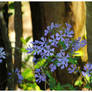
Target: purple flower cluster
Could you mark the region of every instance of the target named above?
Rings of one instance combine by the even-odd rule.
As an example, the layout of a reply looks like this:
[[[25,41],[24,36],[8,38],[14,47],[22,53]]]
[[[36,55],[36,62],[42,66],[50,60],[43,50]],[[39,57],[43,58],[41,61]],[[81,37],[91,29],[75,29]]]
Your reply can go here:
[[[78,38],[78,40],[74,40],[73,37],[74,33],[72,29],[71,31],[72,26],[70,24],[66,23],[65,24],[66,27],[65,28],[63,27],[59,24],[57,24],[51,23],[51,25],[47,27],[47,28],[44,32],[44,37],[41,37],[40,41],[36,40],[34,42],[30,42],[33,44],[33,47],[31,47],[27,48],[29,54],[30,52],[33,55],[39,55],[42,57],[40,58],[45,58],[46,60],[46,62],[47,64],[49,59],[47,58],[50,57],[50,62],[49,67],[52,73],[53,72],[58,68],[56,67],[60,67],[62,69],[66,68],[67,67],[68,67],[69,61],[70,56],[72,59],[73,57],[71,56],[75,53],[73,52],[76,51],[80,49],[80,48],[85,46],[87,42],[85,41],[87,40],[82,40],[81,42],[81,38]],[[41,81],[45,81],[46,78],[44,74],[43,73],[39,73],[41,72],[40,69],[38,69],[36,70],[36,74],[35,76],[37,80],[36,81],[40,83]],[[69,67],[68,69],[69,73],[71,73],[75,71],[76,71],[76,66],[72,64],[70,68]],[[61,27],[62,29],[62,30],[60,29]]]
[[[13,76],[15,76],[16,73],[18,79],[18,83],[22,83],[23,78],[21,74],[20,73],[19,69],[17,67],[15,70],[15,75],[14,72],[12,76],[12,73],[9,72],[8,75],[10,80]]]
[[[86,40],[82,40],[81,42],[81,37],[79,37],[77,41],[76,39],[72,45],[72,50],[75,51],[76,51],[83,47],[87,44],[87,41]]]
[[[78,72],[77,65],[71,64],[69,68],[68,69],[69,73]]]
[[[46,76],[45,75],[41,70],[42,69],[37,69],[36,68],[35,73],[36,82],[40,83],[41,81],[45,81],[46,80]]]
[[[57,53],[56,56],[58,61],[57,66],[61,68],[62,69],[63,69],[68,66],[68,63],[69,59],[67,58],[71,57],[67,54],[66,56],[65,53],[63,50],[60,50],[60,53]]]
[[[89,75],[87,76],[92,76],[92,64],[86,64],[84,67],[84,71],[82,71],[82,75],[84,76]]]
[[[65,22],[66,26],[64,37],[65,35],[65,37],[69,37],[69,38],[73,37],[74,32],[73,31],[72,29],[71,31],[72,26],[70,24],[66,23]]]
[[[21,74],[20,73],[19,69],[17,68],[16,67],[15,72],[17,75],[18,79],[18,83],[22,83],[23,78]]]
[[[78,69],[77,65],[71,64],[69,68],[68,67],[68,72],[71,73],[78,72],[83,73],[81,74],[85,77],[87,74],[89,77],[92,76],[92,64],[86,64],[83,69],[83,70],[80,71],[80,69]]]
[[[49,25],[45,31],[44,29],[44,36],[47,36],[49,32],[50,33],[51,33],[53,29],[59,28],[61,25],[62,24],[55,24],[52,22],[50,26]]]
[[[41,41],[40,41],[35,40],[34,42],[31,43],[34,45],[32,49],[30,46],[28,49],[27,47],[28,53],[29,53],[34,51],[33,55],[41,55],[41,58],[43,58],[47,59],[48,56],[52,56],[54,51],[54,48],[51,48],[51,46],[49,46],[47,42],[45,37],[41,37]]]
[[[3,59],[7,58],[5,57],[6,55],[4,49],[5,48],[0,48],[0,63],[2,63],[2,59]]]
[[[13,77],[11,75],[13,74],[9,72],[8,75],[8,79],[11,79]]]
[[[55,66],[52,62],[52,65],[51,63],[49,67],[51,70],[51,72],[54,72],[56,69],[56,64]]]

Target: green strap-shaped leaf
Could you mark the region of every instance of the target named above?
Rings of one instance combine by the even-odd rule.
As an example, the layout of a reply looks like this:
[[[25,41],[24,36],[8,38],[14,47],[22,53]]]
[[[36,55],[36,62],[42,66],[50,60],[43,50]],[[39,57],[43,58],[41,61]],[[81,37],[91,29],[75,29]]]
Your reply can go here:
[[[43,65],[46,61],[46,59],[41,59],[41,60],[37,62],[37,64],[33,67],[36,69],[37,69],[43,66]]]

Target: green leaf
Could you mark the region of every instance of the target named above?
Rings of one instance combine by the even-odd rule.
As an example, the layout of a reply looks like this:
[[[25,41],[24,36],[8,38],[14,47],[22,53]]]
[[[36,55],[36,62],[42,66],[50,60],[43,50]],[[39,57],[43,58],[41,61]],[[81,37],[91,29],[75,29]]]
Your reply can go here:
[[[25,39],[27,43],[31,38],[30,36]]]
[[[43,64],[44,68],[48,65],[48,63],[49,62],[44,63],[44,66]]]
[[[62,86],[65,90],[67,88],[69,90],[74,90],[76,89],[72,86],[74,85],[68,84],[62,85]]]
[[[66,49],[66,45],[63,43],[65,42],[59,41],[59,43],[57,44],[62,45],[63,49]]]
[[[21,48],[21,52],[26,52],[24,53],[28,52],[25,48]]]
[[[29,68],[25,69],[22,73],[23,78],[27,80],[34,81],[35,81],[34,75],[33,71]]]
[[[47,60],[50,61],[52,60],[51,56],[49,56]]]
[[[43,66],[46,67],[52,59],[50,55],[46,61],[46,64],[45,62]]]
[[[46,71],[46,75],[50,78],[51,78],[51,76],[49,72],[50,71]]]
[[[12,3],[10,3],[8,7],[10,8],[8,9],[14,9],[14,2]]]
[[[27,89],[28,91],[33,90],[37,90],[38,91],[39,90],[40,92],[40,87],[35,83],[25,83],[21,85],[22,84],[20,84],[26,92]]]
[[[69,58],[69,61],[68,62],[73,64],[77,64],[77,60],[74,58]]]
[[[56,81],[47,70],[46,73],[49,78],[49,86],[52,91],[54,89],[56,85]]]
[[[40,59],[42,60],[38,61],[36,65],[34,65],[34,68],[37,69],[43,66],[46,61],[46,59]]]
[[[28,41],[29,41],[31,37],[30,36],[25,39],[22,37],[20,38],[22,39],[20,39],[23,44],[26,45]]]
[[[74,85],[76,86],[80,86],[79,87],[83,84],[82,80],[77,80]]]
[[[24,45],[26,45],[26,41],[22,36],[21,39],[20,39]]]
[[[28,59],[30,59],[32,55],[27,55],[29,56],[26,56],[25,60],[26,62],[30,60]]]
[[[64,90],[64,89],[59,82],[55,87],[55,90]]]
[[[86,84],[84,88],[92,89],[92,87],[91,86],[87,84],[87,86]]]
[[[87,82],[90,83],[90,78],[87,74],[85,77]]]
[[[50,89],[54,89],[56,85],[56,80],[52,77],[49,78],[49,83]]]

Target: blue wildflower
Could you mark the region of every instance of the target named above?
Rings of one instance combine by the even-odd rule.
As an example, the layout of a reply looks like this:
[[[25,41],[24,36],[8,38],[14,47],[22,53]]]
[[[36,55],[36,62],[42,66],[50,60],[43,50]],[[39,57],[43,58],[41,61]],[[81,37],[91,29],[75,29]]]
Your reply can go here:
[[[69,55],[67,54],[66,56],[62,56],[58,57],[57,61],[58,60],[57,66],[61,68],[62,69],[63,69],[68,66],[68,64],[69,58],[68,60]]]
[[[59,28],[61,25],[62,24],[55,24],[55,28]]]
[[[2,59],[0,59],[0,63],[2,63]]]
[[[8,74],[9,75],[11,75],[10,71]]]
[[[29,47],[25,50],[27,50],[27,53],[32,53],[33,49],[32,47]]]
[[[74,32],[69,30],[65,29],[65,33],[64,36],[72,38],[70,37],[73,37]]]
[[[80,43],[81,47],[83,47],[87,44],[87,40],[82,40]]]
[[[56,40],[61,40],[61,41],[64,41],[64,38],[63,37],[64,37],[63,31],[61,30],[59,31],[59,33],[56,33]],[[60,33],[60,34],[59,33]]]
[[[84,67],[84,71],[82,71],[82,75],[85,76],[87,75],[90,76],[92,75],[92,64],[86,64]]]
[[[81,38],[80,36],[78,39],[79,40],[75,40],[72,45],[72,50],[75,51],[79,50],[81,46],[80,42]]]
[[[66,38],[64,41],[65,46],[66,46],[65,50],[66,50],[70,47],[70,43],[71,43],[70,39]]]
[[[59,36],[60,36],[59,33],[56,33],[56,37]]]
[[[51,30],[51,27],[49,26],[47,26],[47,30]]]
[[[48,36],[47,35],[49,31],[48,30],[44,30],[44,36]]]
[[[57,47],[57,45],[59,41],[56,39],[49,39],[49,44],[50,42],[52,47],[53,46]]]
[[[54,49],[56,48],[49,48],[51,47],[45,44],[45,46],[44,46],[41,54],[40,54],[42,58],[46,58],[46,60],[48,56],[50,56],[54,55]]]
[[[53,40],[55,36],[53,35],[50,36]]]
[[[35,73],[36,82],[40,83],[41,81],[45,81],[46,79],[46,77],[44,73],[41,73],[43,72],[39,69],[37,69],[36,68]]]
[[[17,75],[18,79],[18,83],[22,83],[23,78],[21,74],[20,73],[19,69],[17,68],[16,67],[15,72]]]
[[[6,55],[4,49],[5,48],[0,48],[0,63],[2,63],[2,59],[3,59],[7,58],[5,57]]]
[[[61,30],[59,31],[60,35],[63,35],[63,31]]]
[[[43,42],[47,40],[46,39],[45,37],[41,37],[41,39]]]
[[[87,43],[87,41],[85,40],[80,41],[81,39],[81,37],[79,37],[78,40],[75,40],[72,45],[72,50],[75,51],[79,50],[80,48],[85,46]]]
[[[51,63],[49,67],[51,70],[51,72],[54,72],[56,69],[56,65],[52,64]]]
[[[51,30],[55,27],[54,23],[52,21],[51,26]]]
[[[70,24],[66,23],[65,24],[67,28],[67,30],[70,30],[72,27]]]
[[[49,26],[51,30],[54,28],[58,28],[62,25],[60,24],[54,24],[52,21],[51,26]]]
[[[21,74],[19,73],[17,73],[18,79],[18,83],[22,83],[23,78]]]
[[[56,33],[56,40],[59,41],[60,39],[60,34],[58,33]]]
[[[11,75],[13,74],[9,72],[8,74],[8,78],[11,79],[13,77]]]
[[[33,62],[37,61],[36,60],[35,56],[34,58],[33,56]]]
[[[68,69],[69,73],[73,73],[75,70],[77,72],[76,68],[77,70],[77,66],[73,64],[71,64],[71,65]]]
[[[0,48],[0,58],[6,59],[5,58],[5,54],[6,56],[4,49],[5,48]]]
[[[86,72],[82,71],[82,74],[84,77],[88,74]]]
[[[60,52],[56,54],[57,59],[58,58],[61,58],[65,56],[65,53],[63,49],[61,50],[60,51]]]

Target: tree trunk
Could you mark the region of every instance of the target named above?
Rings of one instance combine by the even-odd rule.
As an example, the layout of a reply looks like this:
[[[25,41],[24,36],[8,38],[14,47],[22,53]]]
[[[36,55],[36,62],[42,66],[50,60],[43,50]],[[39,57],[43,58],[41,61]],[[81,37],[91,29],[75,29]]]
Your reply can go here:
[[[44,19],[42,12],[41,13],[41,8],[40,3],[36,3],[32,2],[31,1],[30,6],[32,14],[32,21],[33,31],[32,29],[33,33],[32,31],[33,35],[33,40],[40,40],[40,38],[43,34],[43,30],[41,30],[45,28],[43,28],[44,26],[42,25],[46,25],[43,23],[44,21],[43,17]]]
[[[32,16],[32,24],[33,28],[32,26],[33,30],[32,29],[33,36],[33,40],[40,40],[40,37],[43,36],[43,30],[45,26],[44,22],[43,24],[44,20],[43,13],[42,14],[40,3],[37,3],[31,2],[30,5],[31,10],[32,14],[31,12]],[[45,84],[43,82],[38,84],[43,91],[45,88]],[[34,56],[37,58],[39,58],[39,56],[37,55]],[[37,61],[36,60],[36,62],[37,62]]]
[[[21,66],[22,56],[21,58],[22,53],[20,52],[20,48],[22,48],[22,43],[20,39],[21,38],[23,33],[22,20],[22,15],[21,6],[21,2],[15,2],[14,5],[15,10],[14,21],[14,26],[16,38],[15,44],[15,48],[14,61],[14,69],[19,68],[17,69],[21,70]],[[16,75],[15,77],[15,82],[14,80],[15,84],[14,82],[15,88],[16,90],[17,87],[17,83],[18,85]]]
[[[7,73],[6,62],[8,61],[4,60],[2,61],[4,62],[0,63],[0,76],[1,74],[0,79],[0,90],[5,90],[5,89],[7,85]],[[4,43],[3,41],[1,32],[2,30],[1,26],[2,22],[0,20],[0,49],[1,47],[5,48]],[[1,11],[0,10],[0,12],[1,12]]]
[[[79,37],[83,38],[81,39],[83,40],[87,38],[86,35],[87,37],[86,28],[86,7],[85,2],[72,2],[70,8],[71,6],[72,18],[71,19],[73,20],[71,20],[73,24],[74,34],[74,38],[77,39]],[[82,62],[87,62],[88,58],[87,53],[87,44],[85,47],[81,48],[80,52],[81,51],[82,52],[81,56]],[[79,13],[79,17],[78,15]]]
[[[92,64],[92,11],[91,13],[92,9],[92,2],[86,2],[87,8],[87,20],[86,24],[87,28],[87,36],[88,48],[87,47],[88,53],[88,62]]]
[[[3,15],[3,13],[4,12],[0,11],[0,26],[1,32],[2,40],[4,44],[6,55],[7,71],[10,72],[12,75],[13,73],[13,68],[12,55],[11,43],[10,43],[8,35],[8,31],[7,22],[6,23]],[[13,90],[14,88],[14,84],[13,86],[14,82],[14,79],[12,78],[13,79],[9,80],[8,81],[7,85],[9,90]],[[6,11],[6,16],[8,16],[7,13]],[[4,71],[3,73],[5,73]],[[1,43],[0,42],[0,44],[1,44]],[[9,76],[8,78],[9,79]],[[12,85],[11,86],[11,84],[12,84]]]

